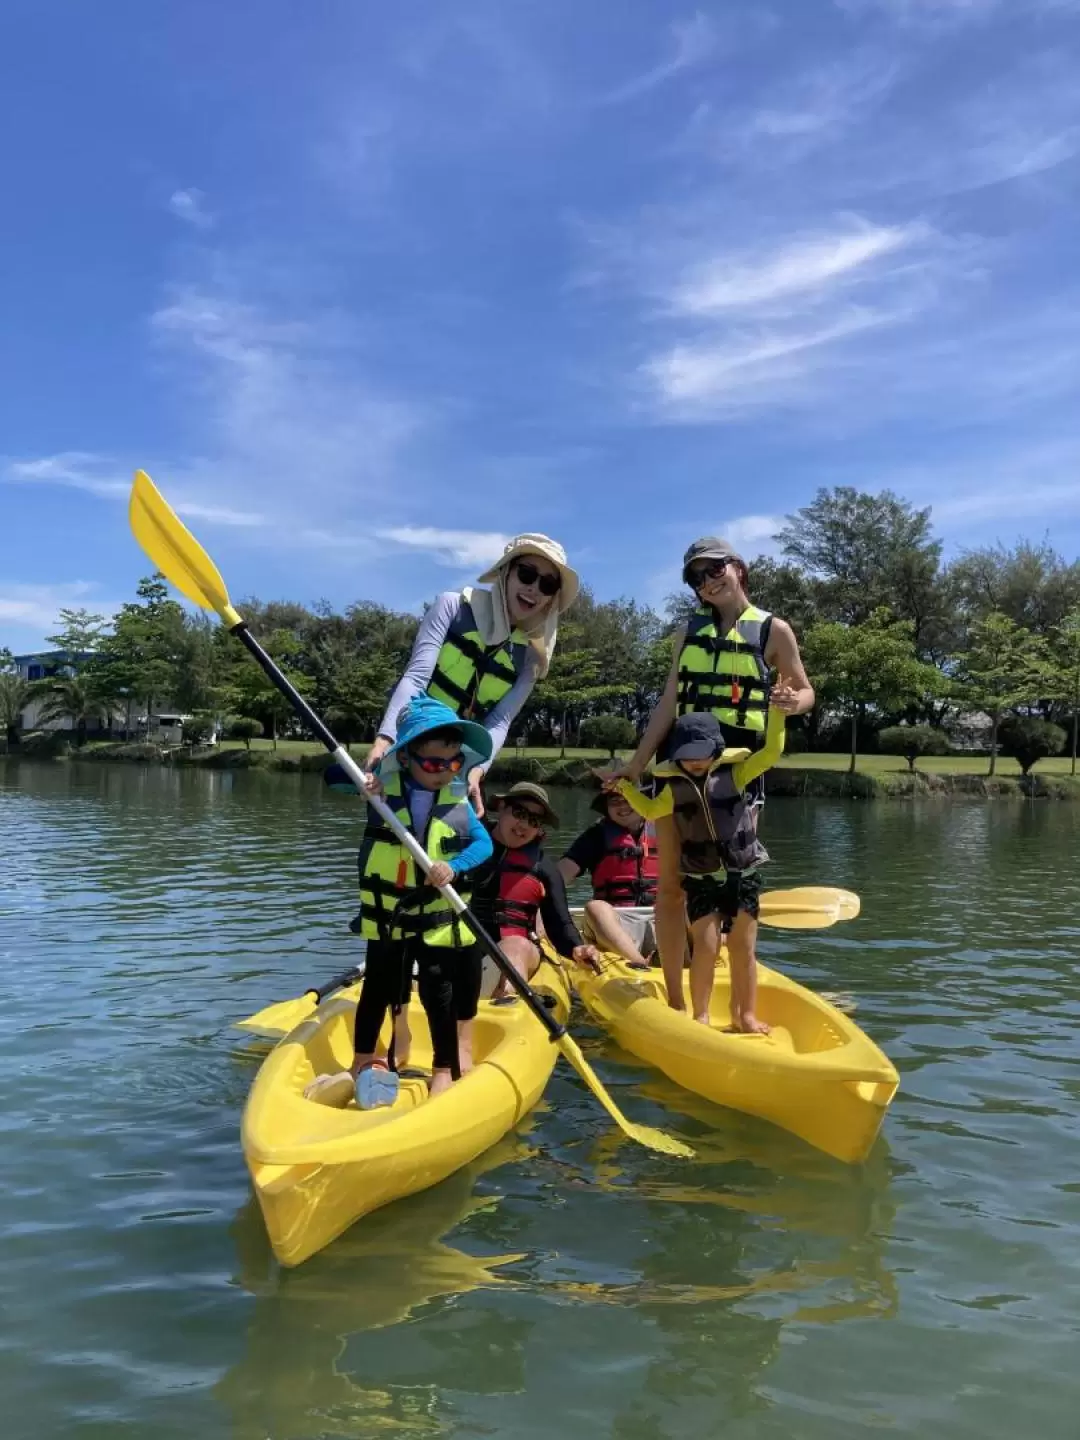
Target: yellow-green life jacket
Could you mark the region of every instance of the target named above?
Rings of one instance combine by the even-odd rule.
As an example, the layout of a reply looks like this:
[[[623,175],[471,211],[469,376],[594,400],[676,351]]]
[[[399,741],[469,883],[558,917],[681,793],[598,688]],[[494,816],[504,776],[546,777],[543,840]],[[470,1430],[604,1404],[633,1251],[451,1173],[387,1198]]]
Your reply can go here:
[[[763,743],[767,720],[771,672],[764,656],[772,614],[749,604],[727,634],[718,633],[716,612],[710,607],[699,608],[690,619],[680,655],[677,679],[677,714],[711,712],[720,723],[729,744],[745,743],[756,749]]]
[[[462,600],[441,647],[426,693],[445,704],[461,718],[481,722],[510,690],[521,672],[525,662],[526,642],[520,632],[515,630],[508,639],[497,645],[484,646],[470,603]]]
[[[359,933],[367,939],[400,940],[416,938],[429,946],[458,948],[473,943],[474,937],[439,890],[429,885],[408,852],[374,809],[370,807],[358,857],[361,909]],[[450,861],[468,846],[470,829],[468,800],[454,795],[449,782],[436,795],[424,836],[416,836],[433,861]],[[411,830],[411,817],[400,772],[393,772],[384,781],[386,801],[406,828]]]

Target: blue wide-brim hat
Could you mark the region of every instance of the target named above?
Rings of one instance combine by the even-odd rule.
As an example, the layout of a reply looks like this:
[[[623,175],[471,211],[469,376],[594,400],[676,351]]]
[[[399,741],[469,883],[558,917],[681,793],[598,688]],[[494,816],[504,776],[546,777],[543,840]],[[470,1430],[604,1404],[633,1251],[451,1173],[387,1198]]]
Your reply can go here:
[[[456,727],[462,734],[462,744],[466,760],[465,773],[491,759],[493,748],[492,736],[483,726],[475,722],[461,719],[445,704],[426,695],[415,697],[400,713],[397,722],[397,738],[395,744],[386,753],[379,767],[380,773],[393,766],[402,767],[397,752],[415,742],[431,731],[448,726]]]

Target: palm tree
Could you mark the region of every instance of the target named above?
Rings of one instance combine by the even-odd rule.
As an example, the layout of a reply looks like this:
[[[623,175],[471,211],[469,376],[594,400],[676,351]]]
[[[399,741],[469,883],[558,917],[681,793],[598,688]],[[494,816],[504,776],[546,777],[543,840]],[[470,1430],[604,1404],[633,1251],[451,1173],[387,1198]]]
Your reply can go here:
[[[46,724],[70,719],[75,730],[77,747],[83,746],[86,742],[88,723],[92,720],[100,720],[107,711],[107,699],[88,677],[56,677],[39,682],[31,687],[32,695],[43,699],[38,715],[39,723]]]
[[[4,728],[8,745],[13,748],[19,744],[22,713],[30,697],[30,687],[27,681],[14,670],[0,672],[0,723]]]

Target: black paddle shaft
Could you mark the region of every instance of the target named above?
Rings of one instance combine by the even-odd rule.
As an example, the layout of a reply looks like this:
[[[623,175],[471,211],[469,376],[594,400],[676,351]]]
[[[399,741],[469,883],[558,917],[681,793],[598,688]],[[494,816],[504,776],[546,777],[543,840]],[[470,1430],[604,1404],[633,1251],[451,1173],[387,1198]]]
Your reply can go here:
[[[334,992],[362,978],[364,973],[363,967],[354,966],[336,975],[322,986],[309,988],[305,994],[314,996],[318,1003]]]
[[[300,693],[291,683],[249,630],[244,620],[231,628],[231,633],[237,637],[260,666],[274,685],[285,694],[295,709],[327,749],[332,752],[339,748],[337,740]]]
[[[285,694],[294,708],[328,751],[335,752],[341,748],[332,733],[249,630],[245,621],[231,627],[231,633],[239,639],[274,685]],[[517,971],[494,938],[485,929],[466,906],[460,914],[511,986],[526,1003],[547,1030],[551,1040],[557,1042],[567,1033],[566,1027],[559,1022],[528,983]]]

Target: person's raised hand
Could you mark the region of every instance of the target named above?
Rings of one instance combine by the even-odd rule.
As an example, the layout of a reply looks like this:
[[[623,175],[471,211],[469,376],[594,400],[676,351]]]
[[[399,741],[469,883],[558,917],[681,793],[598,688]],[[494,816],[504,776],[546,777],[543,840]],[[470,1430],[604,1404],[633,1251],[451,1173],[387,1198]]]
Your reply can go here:
[[[427,882],[438,889],[451,883],[454,877],[454,872],[448,863],[441,861],[436,861],[431,867],[427,874]]]
[[[470,772],[468,779],[468,798],[477,816],[481,818],[485,815],[485,810],[481,787],[483,778],[483,772],[481,768],[477,767]]]

